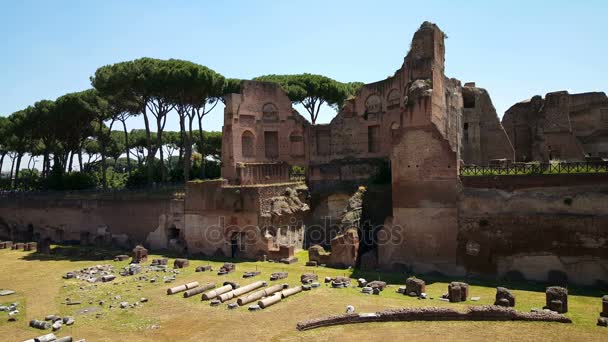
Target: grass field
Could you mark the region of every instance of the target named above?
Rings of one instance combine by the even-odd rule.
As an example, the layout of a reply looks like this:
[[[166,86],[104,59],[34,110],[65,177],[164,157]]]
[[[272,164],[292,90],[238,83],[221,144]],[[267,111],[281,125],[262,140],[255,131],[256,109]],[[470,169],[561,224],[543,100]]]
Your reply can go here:
[[[602,289],[584,289],[570,288],[569,311],[566,315],[573,320],[573,324],[522,322],[409,322],[373,323],[332,327],[300,332],[295,329],[296,323],[305,319],[343,313],[347,304],[354,305],[358,312],[372,312],[389,308],[409,306],[446,306],[465,309],[468,305],[492,304],[496,286],[506,285],[512,289],[517,299],[516,309],[524,311],[544,306],[544,284],[471,283],[470,296],[481,296],[481,301],[452,304],[436,300],[420,300],[397,294],[397,287],[404,284],[405,275],[394,273],[364,273],[326,268],[305,267],[306,253],[298,253],[299,263],[291,265],[263,262],[238,262],[236,272],[225,276],[219,276],[214,272],[194,273],[195,266],[211,264],[216,272],[222,261],[192,260],[189,267],[181,271],[174,284],[164,284],[161,277],[159,282],[138,281],[136,277],[119,277],[113,282],[95,285],[77,280],[65,280],[61,277],[65,272],[104,263],[111,264],[118,268],[128,264],[109,260],[90,260],[81,256],[73,257],[62,256],[42,257],[29,252],[0,249],[0,287],[16,290],[17,294],[0,298],[0,303],[19,302],[22,309],[17,322],[7,322],[7,313],[0,313],[0,341],[21,341],[41,335],[42,331],[27,327],[29,320],[51,314],[74,315],[77,324],[62,329],[57,336],[72,335],[75,339],[86,338],[88,342],[105,341],[175,341],[242,340],[274,341],[293,340],[358,340],[475,341],[608,341],[608,329],[595,326],[601,307]],[[181,294],[166,296],[166,288],[191,281],[222,283],[227,280],[237,281],[242,285],[258,280],[268,280],[271,272],[289,271],[289,278],[280,281],[296,286],[302,273],[315,271],[323,284],[323,277],[342,275],[387,281],[390,285],[380,296],[364,295],[354,288],[334,289],[325,286],[295,295],[262,311],[248,312],[246,307],[228,311],[225,304],[213,308],[198,295],[185,300]],[[445,292],[450,279],[429,279],[422,276],[427,282],[427,293],[435,299]],[[119,301],[137,302],[143,296],[150,300],[139,308],[119,309],[117,305]],[[243,272],[257,270],[263,273],[258,277],[242,279]],[[83,301],[81,305],[69,306],[63,304],[67,298]],[[100,300],[107,302],[102,306],[97,305]],[[112,300],[116,295],[120,295],[121,300]],[[116,307],[109,309],[111,303]]]

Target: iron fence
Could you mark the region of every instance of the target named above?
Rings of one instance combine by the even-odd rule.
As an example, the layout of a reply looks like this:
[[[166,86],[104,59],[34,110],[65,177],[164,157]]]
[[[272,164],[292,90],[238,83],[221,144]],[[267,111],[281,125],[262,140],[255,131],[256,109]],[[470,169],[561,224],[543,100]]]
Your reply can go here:
[[[482,176],[505,175],[530,175],[567,174],[590,173],[608,173],[608,161],[586,161],[584,162],[564,162],[542,163],[517,163],[501,166],[488,166],[464,165],[460,167],[460,176]]]

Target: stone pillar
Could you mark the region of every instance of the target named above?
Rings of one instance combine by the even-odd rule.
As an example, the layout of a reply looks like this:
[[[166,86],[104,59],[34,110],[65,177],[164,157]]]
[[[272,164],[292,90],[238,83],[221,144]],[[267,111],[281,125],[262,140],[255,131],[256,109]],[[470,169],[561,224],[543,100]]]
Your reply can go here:
[[[568,293],[567,289],[556,286],[546,288],[546,304],[545,308],[555,311],[559,313],[566,313],[568,310]]]
[[[602,311],[600,314],[600,316],[604,317],[608,317],[608,295],[604,295],[602,299]]]

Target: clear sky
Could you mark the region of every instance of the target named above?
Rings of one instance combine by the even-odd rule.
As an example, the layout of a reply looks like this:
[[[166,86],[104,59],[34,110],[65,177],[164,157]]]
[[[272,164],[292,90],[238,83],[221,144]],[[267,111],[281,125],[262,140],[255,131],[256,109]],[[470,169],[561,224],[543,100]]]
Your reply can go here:
[[[489,1],[338,1],[334,0],[216,1],[63,1],[0,0],[0,115],[8,115],[41,99],[54,99],[62,94],[90,87],[89,78],[98,66],[143,57],[187,59],[210,67],[227,77],[248,78],[270,73],[318,73],[343,81],[373,82],[390,76],[401,65],[415,31],[425,19],[436,23],[450,36],[446,43],[446,74],[464,82],[471,81],[488,90],[500,115],[514,103],[538,94],[564,89],[571,92],[608,91],[608,43],[608,1],[504,1],[499,4]],[[206,130],[222,130],[222,111],[216,110],[205,119]],[[328,122],[334,114],[328,109],[319,122]],[[167,129],[178,130],[177,119],[167,123]],[[143,127],[141,120],[132,120],[131,128]]]

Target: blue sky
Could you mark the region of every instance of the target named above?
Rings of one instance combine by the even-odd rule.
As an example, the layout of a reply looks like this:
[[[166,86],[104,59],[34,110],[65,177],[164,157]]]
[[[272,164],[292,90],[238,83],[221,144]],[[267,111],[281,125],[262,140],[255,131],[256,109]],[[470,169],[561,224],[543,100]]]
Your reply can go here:
[[[425,19],[436,23],[450,36],[446,43],[446,73],[464,82],[473,81],[488,90],[500,115],[514,103],[538,94],[564,89],[572,92],[607,91],[607,1],[530,1],[506,1],[498,4],[487,1],[298,1],[72,1],[18,1],[0,0],[0,115],[8,115],[41,99],[54,99],[62,94],[90,87],[89,78],[99,66],[140,57],[173,58],[187,59],[207,66],[228,77],[249,78],[268,73],[319,73],[344,81],[375,82],[392,74],[401,64],[415,31]],[[222,124],[221,110],[217,110],[205,119],[207,129],[220,131]],[[327,109],[319,121],[328,122],[334,113]],[[168,122],[167,129],[177,130],[178,125],[176,119]],[[144,127],[140,119],[129,123],[132,128]]]

